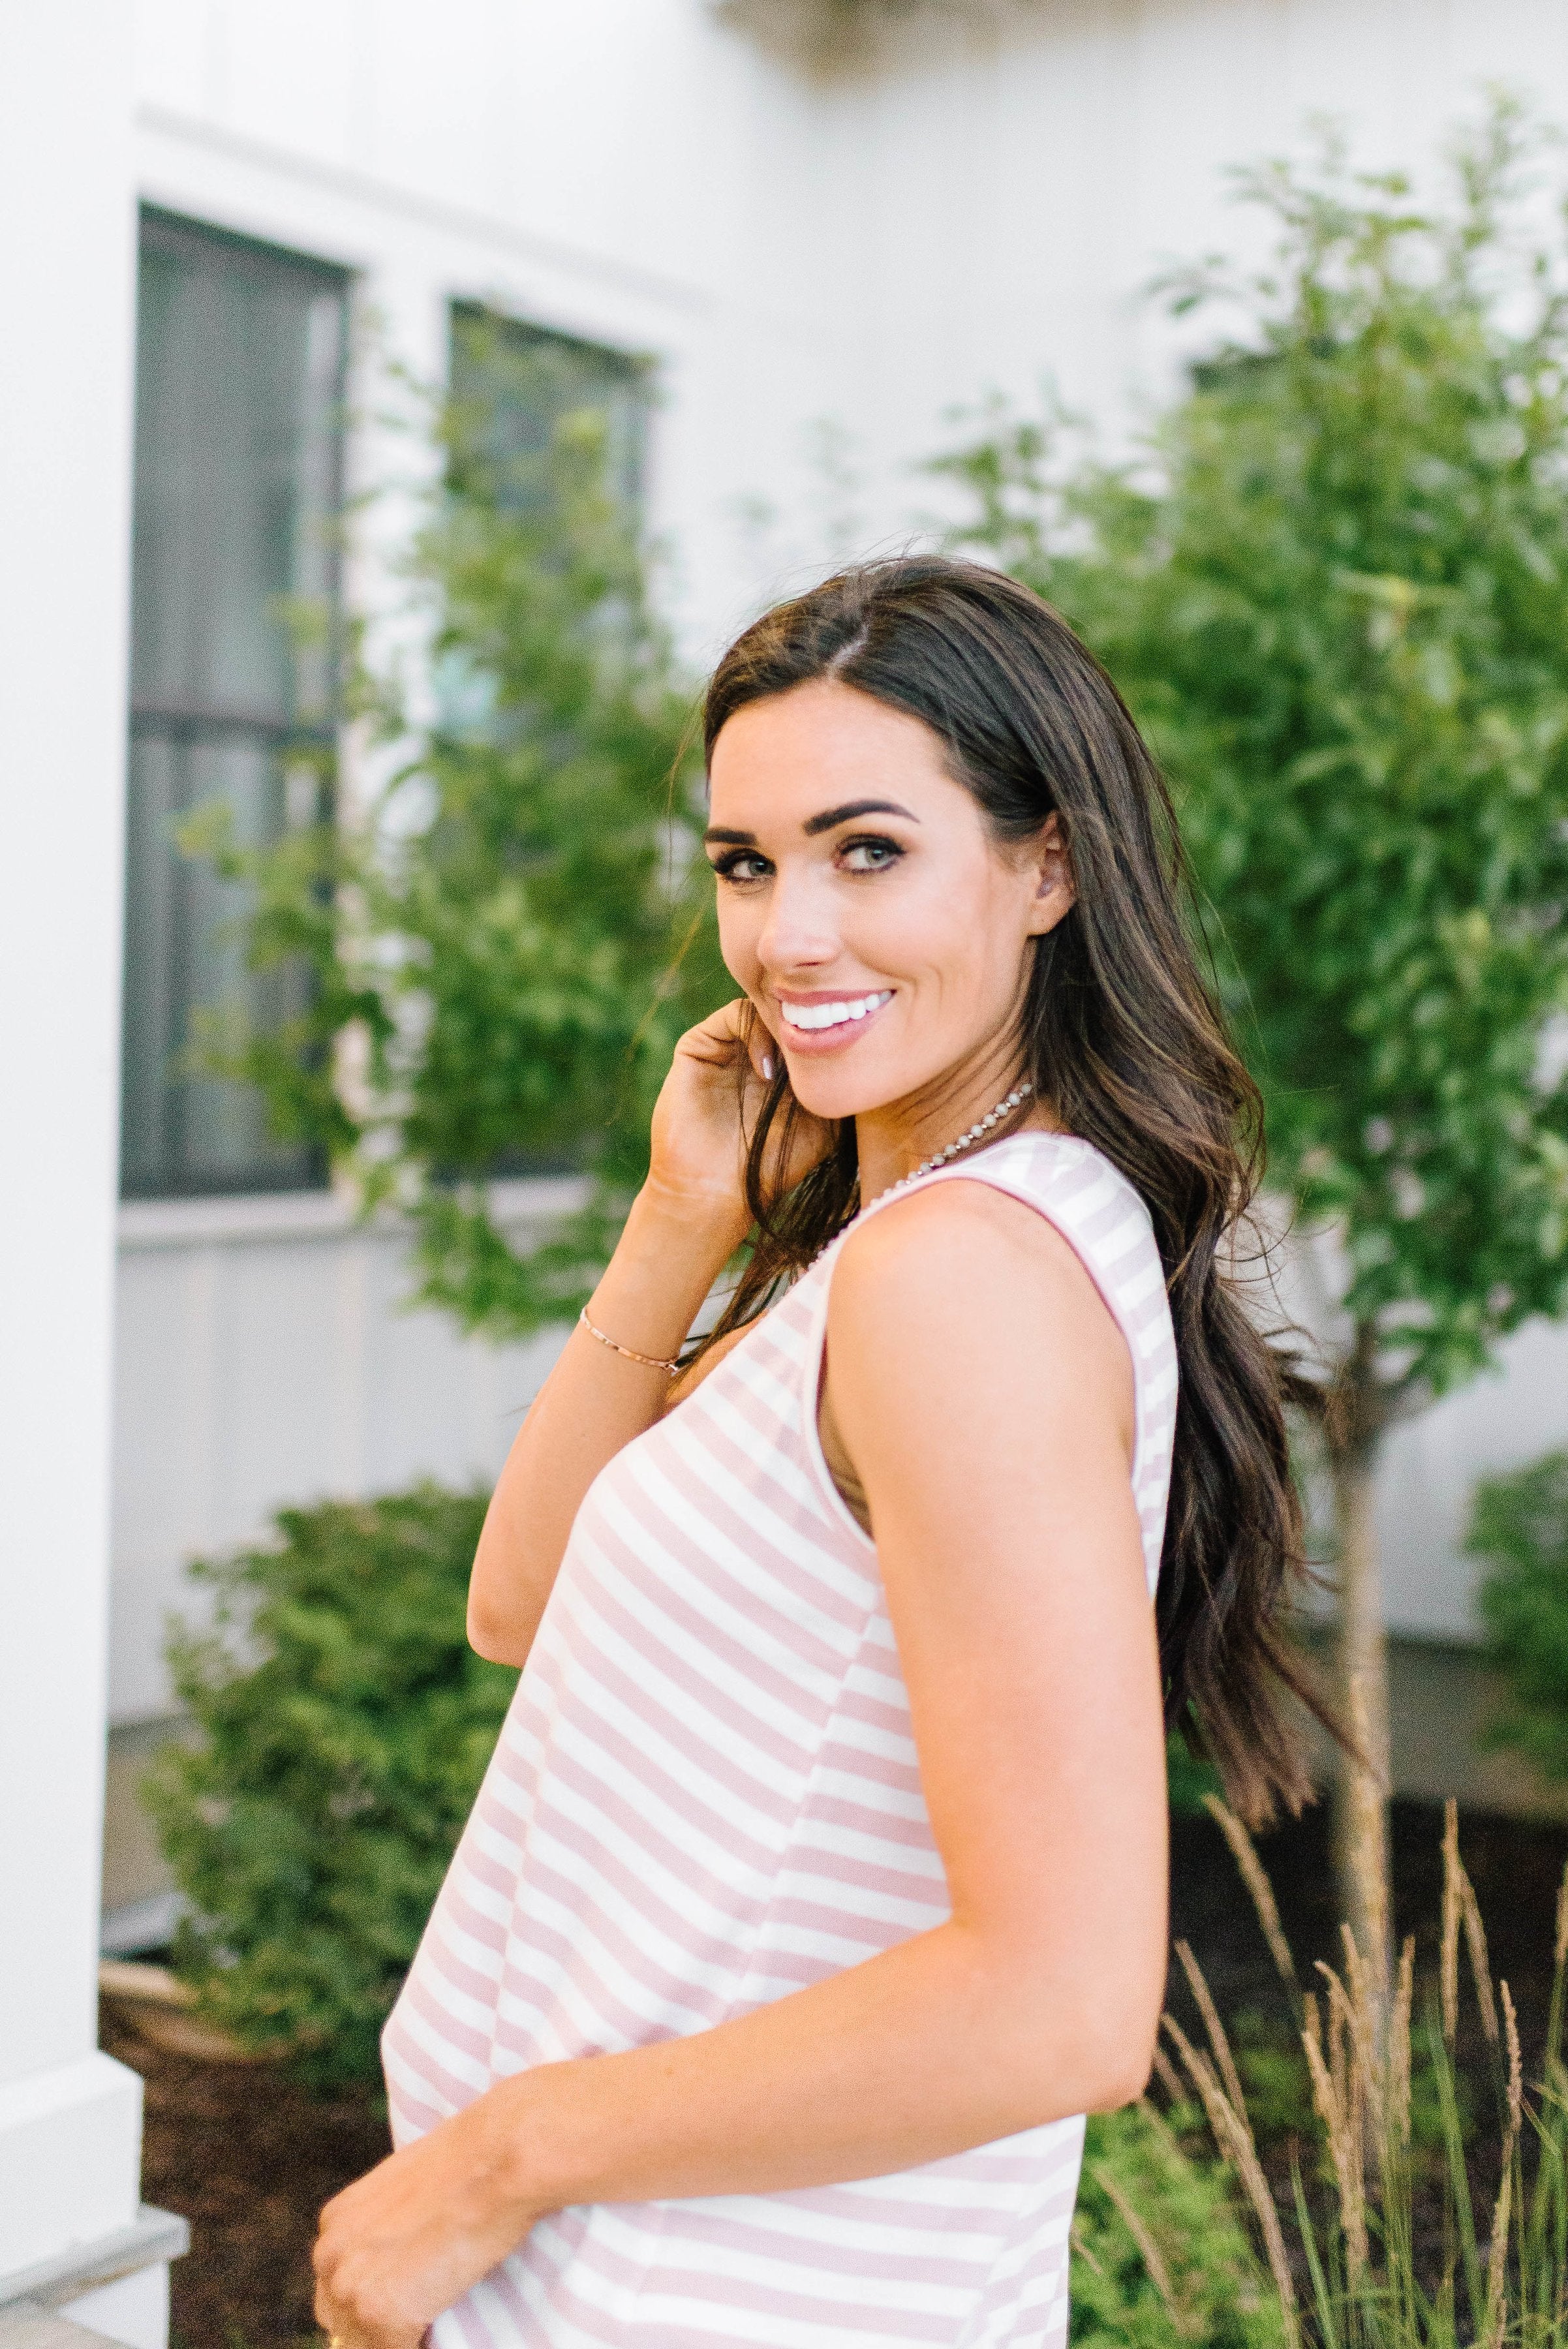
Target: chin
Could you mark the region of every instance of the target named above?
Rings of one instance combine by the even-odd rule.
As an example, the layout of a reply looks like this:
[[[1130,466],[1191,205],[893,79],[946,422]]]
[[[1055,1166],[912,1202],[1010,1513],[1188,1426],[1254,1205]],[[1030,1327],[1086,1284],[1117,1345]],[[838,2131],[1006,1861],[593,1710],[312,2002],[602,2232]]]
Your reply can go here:
[[[907,1088],[891,1080],[879,1083],[865,1074],[851,1075],[851,1071],[825,1066],[820,1061],[802,1055],[797,1061],[786,1061],[792,1092],[799,1105],[810,1114],[825,1121],[844,1121],[881,1107],[898,1098]]]

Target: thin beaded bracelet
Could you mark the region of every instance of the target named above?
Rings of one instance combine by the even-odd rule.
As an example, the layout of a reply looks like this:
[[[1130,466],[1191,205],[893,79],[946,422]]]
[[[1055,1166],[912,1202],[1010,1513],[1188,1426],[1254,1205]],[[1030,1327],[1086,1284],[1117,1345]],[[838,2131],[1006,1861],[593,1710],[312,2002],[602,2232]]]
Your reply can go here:
[[[580,1313],[580,1320],[590,1335],[609,1350],[643,1366],[659,1369],[672,1376],[680,1370],[680,1361],[651,1357],[620,1344],[597,1327],[590,1319],[585,1307]]]

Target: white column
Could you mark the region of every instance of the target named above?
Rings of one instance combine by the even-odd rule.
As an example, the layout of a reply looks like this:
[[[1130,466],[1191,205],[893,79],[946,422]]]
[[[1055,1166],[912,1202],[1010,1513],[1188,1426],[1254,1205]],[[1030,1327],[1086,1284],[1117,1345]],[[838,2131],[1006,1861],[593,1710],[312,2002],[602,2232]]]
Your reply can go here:
[[[140,2080],[97,2050],[96,1982],[105,1714],[112,1278],[116,1191],[135,241],[131,160],[131,12],[123,0],[11,1],[0,9],[0,2305],[26,2283],[54,2303],[138,2266]],[[157,2323],[158,2273],[115,2288],[120,2337],[146,2341]]]

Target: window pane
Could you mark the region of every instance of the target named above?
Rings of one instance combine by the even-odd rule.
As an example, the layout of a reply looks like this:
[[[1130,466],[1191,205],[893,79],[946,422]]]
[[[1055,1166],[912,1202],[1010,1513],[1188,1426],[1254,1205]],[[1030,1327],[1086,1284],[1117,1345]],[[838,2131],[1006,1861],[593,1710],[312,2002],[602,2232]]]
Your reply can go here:
[[[124,1088],[124,1187],[132,1196],[309,1185],[322,1174],[310,1154],[269,1143],[259,1099],[242,1088],[182,1074],[194,1012],[245,1011],[268,1025],[299,1004],[299,979],[245,974],[236,940],[220,929],[240,911],[236,894],[178,854],[172,828],[183,812],[217,795],[230,802],[240,837],[258,843],[277,837],[288,815],[284,781],[292,755],[309,746],[318,761],[332,731],[346,295],[341,273],[150,212],[143,217],[139,326]]]
[[[337,508],[344,300],[341,279],[301,264],[151,216],[143,229],[139,321],[132,671],[134,705],[281,722],[327,714],[296,678],[285,608],[290,601],[329,602],[336,579],[332,529]]]
[[[544,512],[549,479],[544,460],[557,426],[570,415],[587,410],[604,424],[607,483],[630,524],[639,523],[650,374],[646,359],[507,318],[471,304],[452,308],[449,389],[456,418],[449,478],[454,489],[494,501],[502,511],[531,518]],[[436,665],[434,700],[442,726],[459,734],[485,733],[493,720],[493,685],[456,649],[449,649]]]
[[[315,1176],[298,1151],[270,1140],[259,1095],[248,1087],[182,1072],[193,1007],[241,1015],[252,1025],[269,1030],[306,1008],[306,985],[299,971],[247,972],[234,926],[244,906],[244,892],[218,879],[210,866],[169,853],[173,825],[193,807],[221,796],[234,812],[236,839],[250,846],[277,838],[289,816],[288,800],[317,795],[315,774],[290,773],[285,752],[244,740],[187,741],[154,737],[131,743],[128,959],[147,981],[127,994],[123,1183],[128,1196],[296,1188]]]
[[[542,464],[556,426],[567,416],[586,409],[604,420],[607,485],[633,526],[639,522],[650,383],[650,365],[643,358],[504,317],[472,305],[453,305],[449,388],[461,425],[450,479],[460,491],[466,485],[495,498],[504,511],[535,515],[547,491]],[[492,682],[452,648],[439,662],[434,680],[436,708],[442,725],[456,734],[483,737],[494,721]],[[544,1155],[512,1148],[495,1158],[493,1171],[499,1176],[564,1171],[581,1162],[573,1154]],[[466,483],[465,460],[478,460]]]
[[[180,753],[167,740],[133,740],[130,751],[121,1179],[127,1195],[155,1195],[162,1187],[171,1152],[165,1131],[172,1110],[173,1090],[164,1080],[182,1020],[175,1000],[173,958],[167,943],[173,937],[178,868],[170,845],[181,796]]]
[[[649,398],[649,365],[636,357],[501,316],[472,305],[457,305],[452,313],[451,389],[454,401],[484,419],[481,438],[484,457],[502,470],[510,461],[542,456],[559,419],[576,409],[590,409],[605,419],[609,480],[632,512],[640,502]]]

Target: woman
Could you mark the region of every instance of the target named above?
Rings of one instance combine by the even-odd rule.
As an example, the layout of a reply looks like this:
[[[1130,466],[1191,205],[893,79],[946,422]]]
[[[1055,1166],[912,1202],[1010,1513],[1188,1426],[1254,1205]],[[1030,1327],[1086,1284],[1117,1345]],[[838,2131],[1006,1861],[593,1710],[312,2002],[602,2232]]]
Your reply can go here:
[[[493,1762],[384,2042],[397,2153],[327,2208],[317,2253],[318,2313],[345,2349],[512,2344],[1014,2349],[1064,2337],[1066,2245],[1085,2114],[1137,2096],[1149,2071],[1167,1957],[1164,1724],[1196,1713],[1237,1799],[1256,1815],[1304,1784],[1275,1699],[1292,1672],[1280,1629],[1299,1537],[1273,1361],[1224,1283],[1224,1247],[1250,1195],[1257,1103],[1193,964],[1168,803],[1111,683],[1054,614],[1005,577],[931,557],[855,570],[763,617],[720,663],[705,709],[721,944],[742,998],[683,1038],[654,1113],[650,1170],[608,1269],[520,1433],[493,1501],[472,1573],[469,1630],[482,1654],[526,1666]],[[752,1230],[749,1266],[715,1333],[676,1363],[706,1296]]]

